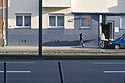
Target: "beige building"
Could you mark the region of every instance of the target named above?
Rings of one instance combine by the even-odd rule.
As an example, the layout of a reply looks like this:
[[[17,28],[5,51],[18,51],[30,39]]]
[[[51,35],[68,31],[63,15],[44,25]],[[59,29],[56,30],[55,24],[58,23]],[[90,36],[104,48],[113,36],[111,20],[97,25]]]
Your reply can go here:
[[[106,38],[111,38],[115,39],[116,38],[120,35],[124,33],[125,25],[124,26],[125,18],[125,10],[124,12],[125,6],[125,0],[74,0],[42,0],[42,28],[43,29],[42,34],[42,40],[43,45],[76,45],[77,43],[78,37],[81,32],[84,33],[84,39],[85,37],[87,43],[85,44],[89,45],[98,46],[99,36],[102,31],[106,34]],[[8,42],[7,45],[34,45],[38,45],[38,40],[39,20],[39,0],[8,0],[8,12],[7,19],[8,17],[7,26],[7,39],[6,41]]]

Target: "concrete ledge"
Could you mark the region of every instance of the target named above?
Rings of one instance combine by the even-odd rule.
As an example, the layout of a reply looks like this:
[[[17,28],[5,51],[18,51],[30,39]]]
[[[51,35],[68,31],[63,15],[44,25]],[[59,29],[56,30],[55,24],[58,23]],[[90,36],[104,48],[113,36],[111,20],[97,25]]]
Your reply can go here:
[[[71,51],[67,50],[69,51],[63,50],[44,50],[43,53],[44,56],[104,56],[102,55],[111,56],[120,56],[118,55],[123,56],[125,56],[125,52],[114,52],[110,51],[112,52],[102,51],[84,51],[74,50],[76,51],[70,50]]]

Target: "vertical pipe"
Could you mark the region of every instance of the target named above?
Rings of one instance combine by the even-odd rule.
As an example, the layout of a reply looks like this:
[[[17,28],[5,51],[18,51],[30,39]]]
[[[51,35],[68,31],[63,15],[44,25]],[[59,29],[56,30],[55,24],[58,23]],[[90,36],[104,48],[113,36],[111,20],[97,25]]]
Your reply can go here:
[[[8,63],[4,62],[4,83],[7,83],[7,64]]]
[[[5,42],[7,42],[5,44],[7,47],[8,43],[8,35],[7,37],[8,33],[8,0],[6,0],[6,23],[5,27],[6,25],[5,30],[5,34],[6,34],[5,38],[6,38]]]
[[[4,0],[2,0],[2,48],[4,45],[3,34],[4,22]]]
[[[58,66],[59,70],[60,78],[61,83],[65,83],[64,79],[63,70],[61,62],[58,62]]]
[[[43,58],[42,57],[42,0],[39,0],[39,57]]]

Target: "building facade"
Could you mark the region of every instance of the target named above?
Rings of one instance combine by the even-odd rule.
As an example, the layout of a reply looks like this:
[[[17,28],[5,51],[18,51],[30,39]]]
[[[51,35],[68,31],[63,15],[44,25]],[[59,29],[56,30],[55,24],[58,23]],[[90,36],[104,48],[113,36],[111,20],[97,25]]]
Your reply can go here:
[[[99,40],[99,35],[100,35],[102,31],[106,36],[107,39],[115,39],[119,37],[121,35],[125,33],[125,10],[124,12],[125,6],[125,0],[75,0],[42,0],[42,44],[45,46],[73,46],[78,44],[79,34],[83,32],[84,36],[85,42],[87,46],[98,46]],[[7,25],[7,41],[7,45],[12,46],[16,45],[21,46],[26,45],[30,46],[34,46],[38,45],[39,37],[38,32],[39,34],[39,0],[8,0],[8,5],[7,10],[8,8],[7,17],[8,18]]]

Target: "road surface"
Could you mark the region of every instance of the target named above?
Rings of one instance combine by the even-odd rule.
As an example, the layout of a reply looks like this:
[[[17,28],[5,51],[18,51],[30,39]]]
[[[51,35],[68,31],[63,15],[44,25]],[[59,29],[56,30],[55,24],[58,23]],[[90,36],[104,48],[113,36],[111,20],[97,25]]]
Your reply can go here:
[[[64,79],[65,83],[125,83],[125,60],[8,60],[7,63],[7,83],[61,83],[60,80],[60,76],[59,71],[58,62],[61,62],[63,71]],[[4,69],[3,61],[1,61],[0,64],[0,83],[4,83],[4,73],[3,69]]]

